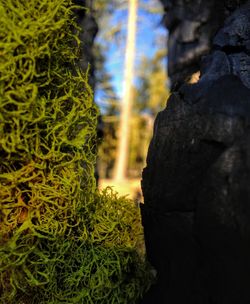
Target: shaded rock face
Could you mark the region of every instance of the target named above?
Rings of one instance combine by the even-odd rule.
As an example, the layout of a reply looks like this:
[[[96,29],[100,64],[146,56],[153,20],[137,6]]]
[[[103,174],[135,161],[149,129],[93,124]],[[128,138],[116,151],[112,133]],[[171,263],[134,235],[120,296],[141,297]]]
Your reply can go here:
[[[201,73],[200,81],[194,85],[182,84],[169,98],[166,109],[158,114],[155,122],[154,133],[148,153],[147,166],[144,170],[142,185],[145,203],[142,207],[142,215],[148,259],[157,270],[157,281],[141,303],[168,304],[250,304],[250,83],[249,79],[250,75],[250,1],[240,6],[238,1],[230,1],[235,9],[231,12],[213,38],[209,53],[199,61]],[[165,3],[175,2],[172,8],[183,1],[165,1]],[[184,13],[188,7],[182,7]]]
[[[164,22],[169,31],[168,48],[168,73],[172,83],[173,87],[177,86],[184,81],[189,79],[192,74],[200,70],[200,60],[203,55],[208,54],[211,48],[211,43],[214,35],[223,24],[225,19],[236,9],[246,2],[245,0],[227,0],[223,1],[213,0],[160,0],[162,3],[165,11]]]

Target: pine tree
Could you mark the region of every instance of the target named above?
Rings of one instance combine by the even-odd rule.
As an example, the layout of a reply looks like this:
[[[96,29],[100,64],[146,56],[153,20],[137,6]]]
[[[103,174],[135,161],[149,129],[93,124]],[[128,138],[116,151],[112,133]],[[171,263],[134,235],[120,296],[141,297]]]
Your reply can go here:
[[[137,8],[137,0],[129,0],[128,5],[129,5],[128,12],[129,12],[128,21],[127,37],[125,57],[124,84],[123,98],[121,107],[120,116],[119,135],[118,140],[119,140],[115,170],[114,179],[118,181],[126,179],[127,170],[129,146],[130,122],[131,117],[132,101],[132,86],[134,71],[135,50],[136,30]]]

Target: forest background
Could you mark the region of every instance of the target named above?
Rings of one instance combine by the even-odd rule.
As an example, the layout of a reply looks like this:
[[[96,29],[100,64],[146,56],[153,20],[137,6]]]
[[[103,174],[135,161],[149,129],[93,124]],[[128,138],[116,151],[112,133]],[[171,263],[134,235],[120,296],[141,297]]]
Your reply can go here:
[[[140,187],[141,172],[145,165],[147,152],[150,140],[152,136],[153,122],[157,113],[164,108],[169,94],[167,72],[166,51],[166,31],[163,27],[161,18],[163,14],[161,5],[155,0],[144,0],[130,1],[112,0],[108,1],[97,0],[92,3],[92,12],[98,24],[99,29],[94,48],[95,64],[95,101],[99,106],[101,114],[99,125],[102,135],[100,139],[97,168],[99,176],[99,183],[101,188],[109,185],[114,186],[116,190],[122,194],[131,193],[132,197],[137,198],[141,200]],[[122,115],[127,103],[130,103],[125,120],[126,127],[120,136]],[[133,66],[127,67],[126,56],[130,56],[129,61]],[[134,5],[134,15],[131,21],[131,5]],[[133,23],[132,32],[127,28]],[[119,172],[119,166],[123,171]]]

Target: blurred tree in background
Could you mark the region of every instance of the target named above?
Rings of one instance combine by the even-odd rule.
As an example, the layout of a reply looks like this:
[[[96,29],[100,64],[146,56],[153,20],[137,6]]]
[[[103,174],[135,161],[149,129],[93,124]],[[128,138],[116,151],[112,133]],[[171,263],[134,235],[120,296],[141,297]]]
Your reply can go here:
[[[137,25],[138,11],[138,0],[128,0],[128,6],[127,29],[125,51],[124,68],[123,77],[122,96],[120,106],[120,117],[118,127],[118,137],[117,156],[115,162],[114,174],[113,178],[119,182],[126,180],[127,176],[128,163],[129,155],[129,144],[131,128],[131,124],[133,101],[133,90],[134,72],[135,66],[136,44]]]
[[[168,84],[168,80],[163,61],[165,60],[166,54],[166,50],[159,49],[154,55],[153,58],[143,57],[139,66],[138,71],[137,83],[134,89],[134,94],[133,98],[134,102],[131,133],[130,140],[129,167],[129,177],[140,177],[142,168],[145,166],[146,156],[148,147],[152,134],[153,122],[157,113],[165,107],[169,93]]]
[[[121,58],[124,58],[124,52],[126,36],[126,20],[128,5],[128,1],[108,1],[96,0],[94,3],[94,8],[99,27],[99,37],[95,46],[96,70],[96,100],[101,109],[102,115],[104,134],[104,138],[99,149],[99,169],[101,178],[112,178],[118,149],[118,128],[120,116],[121,94],[115,87],[112,72],[107,66],[106,62],[112,51],[111,49],[115,43]],[[166,54],[165,41],[165,37],[155,42],[154,51],[149,54],[146,52],[142,54],[140,50],[137,51],[135,60],[136,70],[133,76],[134,79],[132,91],[132,114],[129,120],[130,127],[129,136],[129,152],[127,157],[128,167],[128,177],[139,177],[145,164],[146,153],[152,133],[153,121],[158,111],[164,108],[168,95],[168,82],[165,67]],[[143,24],[150,24],[152,32],[161,25],[151,21],[152,16],[156,16],[161,14],[161,7],[155,1],[139,0],[138,7],[137,35],[143,36]],[[120,12],[120,18],[115,18],[114,15]]]
[[[166,103],[167,98],[169,94],[167,73],[166,75],[164,60],[165,62],[166,55],[166,49],[158,49],[152,58],[149,58],[145,56],[142,59],[139,68],[139,73],[137,81],[137,92],[135,108],[136,106],[140,112],[149,114],[154,118],[158,112],[163,109]]]
[[[111,72],[106,67],[107,56],[110,46],[119,34],[121,30],[121,23],[112,24],[112,17],[115,9],[119,9],[123,5],[120,1],[114,0],[107,1],[105,0],[94,0],[92,9],[99,26],[100,38],[99,40],[95,42],[94,50],[95,62],[95,76],[96,80],[95,99],[101,109],[102,116],[101,116],[104,138],[100,147],[99,146],[98,169],[99,173],[102,178],[111,178],[115,160],[116,159],[117,141],[117,136],[116,131],[118,123],[119,111],[119,101],[113,85]]]

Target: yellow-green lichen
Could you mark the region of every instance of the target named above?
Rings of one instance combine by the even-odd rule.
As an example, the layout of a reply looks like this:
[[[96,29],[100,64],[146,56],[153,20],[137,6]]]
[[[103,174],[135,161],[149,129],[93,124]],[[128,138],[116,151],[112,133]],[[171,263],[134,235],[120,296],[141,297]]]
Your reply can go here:
[[[110,189],[101,194],[96,190],[94,175],[97,109],[93,102],[93,96],[85,74],[78,69],[79,43],[73,12],[74,8],[71,0],[1,0],[0,5],[0,299],[1,303],[30,304],[55,303],[133,303],[143,292],[149,283],[145,266],[135,249],[142,232],[139,220],[139,211],[132,203],[124,198],[118,198]]]

